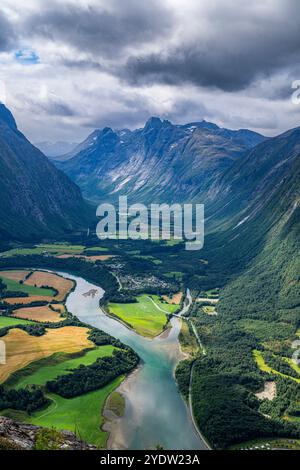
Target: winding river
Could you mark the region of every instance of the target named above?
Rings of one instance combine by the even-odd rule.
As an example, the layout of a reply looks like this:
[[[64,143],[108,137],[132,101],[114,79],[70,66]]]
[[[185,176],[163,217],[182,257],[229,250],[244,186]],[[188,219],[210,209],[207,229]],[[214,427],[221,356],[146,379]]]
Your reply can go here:
[[[111,435],[109,442],[109,448],[116,449],[143,449],[152,448],[159,443],[166,449],[183,450],[206,449],[205,443],[201,440],[194,427],[187,408],[177,389],[174,377],[174,370],[177,363],[183,357],[179,346],[178,337],[181,319],[175,317],[171,319],[172,328],[158,337],[152,340],[142,337],[119,322],[107,316],[99,306],[99,301],[103,295],[103,290],[81,278],[64,273],[57,273],[76,281],[76,289],[68,296],[66,304],[69,311],[78,317],[81,321],[98,328],[114,336],[134,349],[139,355],[142,361],[141,366],[124,381],[119,390],[125,396],[126,406],[124,416],[109,424]],[[95,288],[98,292],[94,297],[82,295]]]

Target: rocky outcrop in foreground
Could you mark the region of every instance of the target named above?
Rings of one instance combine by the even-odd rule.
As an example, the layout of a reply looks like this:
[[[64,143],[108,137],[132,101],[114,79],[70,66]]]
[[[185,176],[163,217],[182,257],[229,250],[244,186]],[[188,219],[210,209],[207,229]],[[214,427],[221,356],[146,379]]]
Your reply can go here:
[[[52,429],[44,428],[28,424],[21,423],[12,419],[5,417],[0,417],[0,450],[94,450],[95,446],[90,445],[78,439],[74,433],[67,431],[59,431]]]

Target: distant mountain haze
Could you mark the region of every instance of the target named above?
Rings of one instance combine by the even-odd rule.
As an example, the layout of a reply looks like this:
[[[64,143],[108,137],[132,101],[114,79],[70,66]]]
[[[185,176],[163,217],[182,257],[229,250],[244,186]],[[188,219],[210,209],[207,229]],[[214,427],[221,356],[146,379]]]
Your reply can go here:
[[[4,105],[0,103],[0,173],[1,177],[0,194],[1,203],[0,210],[0,238],[7,240],[21,240],[31,241],[45,237],[53,237],[87,227],[91,219],[91,210],[82,197],[80,190],[65,174],[60,171],[43,155],[41,151],[34,147],[18,129],[15,121],[11,113]]]
[[[38,142],[33,144],[42,151],[47,157],[61,159],[64,155],[69,153],[70,152],[75,149],[78,144],[79,143],[62,141],[52,142],[42,141],[44,142]]]

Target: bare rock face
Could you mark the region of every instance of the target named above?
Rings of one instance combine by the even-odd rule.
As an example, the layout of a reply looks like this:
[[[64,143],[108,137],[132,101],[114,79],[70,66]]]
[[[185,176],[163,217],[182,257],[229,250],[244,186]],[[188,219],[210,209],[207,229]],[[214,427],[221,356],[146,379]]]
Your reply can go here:
[[[21,423],[12,419],[5,417],[0,417],[0,450],[32,450],[36,449],[41,450],[94,450],[97,448],[78,439],[74,433],[67,431],[57,431],[53,429],[44,428],[28,424]]]

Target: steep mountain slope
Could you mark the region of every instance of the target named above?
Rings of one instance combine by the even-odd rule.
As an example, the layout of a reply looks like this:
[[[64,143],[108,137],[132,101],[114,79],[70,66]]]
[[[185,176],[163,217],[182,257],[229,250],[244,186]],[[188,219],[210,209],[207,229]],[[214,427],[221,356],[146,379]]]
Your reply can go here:
[[[213,287],[222,287],[216,316],[204,315],[201,308],[193,312],[193,321],[206,351],[206,356],[195,361],[192,389],[195,416],[200,429],[215,447],[221,448],[253,439],[275,436],[300,438],[300,431],[298,418],[300,393],[299,380],[299,370],[292,360],[293,350],[291,346],[294,340],[298,339],[300,306],[300,129],[298,128],[262,143],[242,157],[211,187],[206,206],[211,232],[207,235],[202,256],[208,260],[206,275],[193,284],[200,290]],[[271,380],[276,390],[276,396],[269,400],[258,399],[257,395]],[[286,442],[281,441],[280,447],[286,448]]]
[[[207,205],[208,218],[213,232],[207,239],[209,253],[221,270],[231,272],[247,269],[225,289],[226,311],[232,315],[248,311],[261,318],[267,311],[274,317],[283,308],[293,309],[300,305],[300,172],[300,128],[296,128],[263,143],[250,151],[225,174],[220,182],[211,189],[210,201]]]
[[[168,121],[162,121],[158,118],[150,118],[144,128],[133,131],[126,129],[119,131],[114,131],[109,128],[94,132],[87,140],[76,149],[78,153],[73,156],[69,154],[66,161],[56,163],[58,167],[64,170],[80,187],[87,198],[97,202],[104,197],[114,200],[121,194],[130,195],[132,200],[149,202],[155,201],[166,202],[190,200],[199,190],[207,191],[212,181],[219,177],[246,150],[264,140],[263,136],[247,130],[232,131],[221,129],[214,124],[205,122],[193,123],[185,125],[174,125]]]
[[[226,172],[224,174],[221,180],[217,181],[210,189],[208,196],[213,202],[212,211],[219,210],[219,215],[223,214],[227,218],[235,213],[241,217],[253,218],[258,211],[272,199],[275,192],[286,180],[292,176],[294,166],[299,158],[299,152],[300,128],[296,128],[276,137],[267,140],[250,151]],[[246,215],[245,209],[249,212]]]
[[[0,195],[1,202],[0,211],[0,219],[1,223],[0,238],[6,240],[25,240],[32,241],[46,236],[49,237],[86,227],[90,219],[90,209],[83,200],[79,188],[73,183],[61,171],[57,170],[53,164],[18,131],[15,121],[11,113],[4,105],[0,103],[0,172],[1,176]]]

